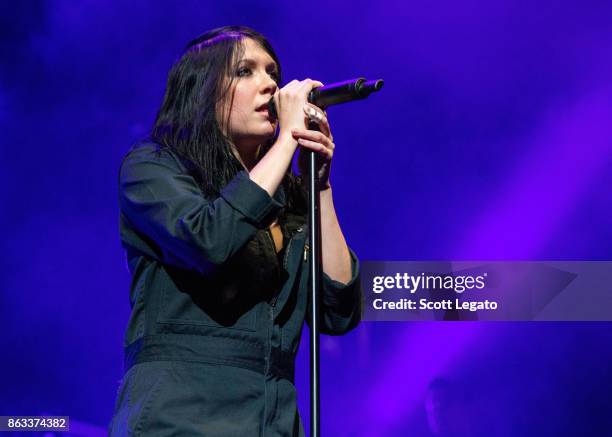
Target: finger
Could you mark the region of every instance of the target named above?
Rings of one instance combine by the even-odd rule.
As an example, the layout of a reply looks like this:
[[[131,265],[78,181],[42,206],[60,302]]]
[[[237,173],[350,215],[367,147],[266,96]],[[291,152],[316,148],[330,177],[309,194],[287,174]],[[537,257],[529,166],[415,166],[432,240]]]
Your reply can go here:
[[[333,141],[333,136],[332,138],[331,130],[327,116],[324,114],[322,118],[318,123],[319,128],[323,134],[327,137],[332,141]]]
[[[304,90],[305,91],[309,93],[311,91],[315,88],[322,87],[323,83],[319,81],[313,80],[308,78],[301,82]]]
[[[294,89],[298,88],[300,86],[300,82],[294,79],[281,88],[280,91],[285,93],[289,92]]]
[[[295,79],[288,83],[282,88],[278,91],[281,93],[285,96],[290,96],[294,94],[299,95],[301,94],[300,88],[304,85],[299,81]]]
[[[335,146],[331,138],[325,135],[323,132],[312,130],[293,129],[292,134],[295,139],[301,138],[320,143],[324,144],[328,148],[333,149]]]
[[[318,123],[325,118],[326,118],[325,113],[319,108],[313,104],[312,104],[308,102],[303,106],[303,110],[307,117],[313,121],[314,121]]]
[[[322,155],[327,157],[330,161],[333,155],[333,150],[320,143],[302,138],[298,139],[298,144]]]
[[[321,109],[315,105],[310,103],[306,103],[303,109],[309,121],[317,123],[322,132],[327,136],[333,141],[332,137],[329,123],[326,112]]]
[[[304,152],[308,150],[316,153],[323,158],[327,160],[331,160],[333,156],[333,149],[327,148],[323,144],[308,140],[304,139],[298,140],[298,145],[302,146],[300,149],[301,152]]]
[[[294,138],[298,139],[300,138],[305,139],[316,142],[322,144],[329,149],[334,149],[335,145],[331,139],[323,134],[323,133],[319,131],[309,130],[298,131],[298,133],[294,134]]]
[[[305,81],[303,82],[309,83],[315,86],[323,86],[324,84],[322,82],[308,78],[307,78],[303,80]]]

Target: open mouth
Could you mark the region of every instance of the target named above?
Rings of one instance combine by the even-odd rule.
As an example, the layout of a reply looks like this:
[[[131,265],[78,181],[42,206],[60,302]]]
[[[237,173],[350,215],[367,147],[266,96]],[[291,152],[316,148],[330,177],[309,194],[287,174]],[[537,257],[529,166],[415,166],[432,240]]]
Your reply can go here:
[[[262,114],[269,122],[273,123],[277,121],[277,119],[274,113],[273,112],[271,113],[269,108],[268,103],[264,103],[255,109],[255,112]]]
[[[256,108],[256,112],[262,115],[263,115],[264,119],[271,123],[274,123],[276,120],[276,118],[272,117],[267,106],[267,104],[265,107],[261,107],[257,109]]]

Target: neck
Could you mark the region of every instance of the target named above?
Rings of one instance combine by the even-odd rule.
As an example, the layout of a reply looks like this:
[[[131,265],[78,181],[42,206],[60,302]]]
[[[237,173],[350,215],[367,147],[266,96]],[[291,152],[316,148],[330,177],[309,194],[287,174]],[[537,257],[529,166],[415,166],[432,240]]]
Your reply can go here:
[[[257,163],[259,153],[261,145],[256,146],[247,148],[243,148],[239,151],[234,147],[233,149],[234,153],[237,158],[242,164],[249,173]]]

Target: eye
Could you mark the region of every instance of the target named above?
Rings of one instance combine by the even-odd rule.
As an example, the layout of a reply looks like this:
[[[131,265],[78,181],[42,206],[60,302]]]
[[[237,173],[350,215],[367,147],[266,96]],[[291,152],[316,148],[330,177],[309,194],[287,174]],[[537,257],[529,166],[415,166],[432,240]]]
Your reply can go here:
[[[240,77],[247,76],[252,71],[247,67],[242,67],[238,69],[237,74]]]
[[[271,71],[273,72],[269,73],[270,77],[276,82],[279,82],[280,79],[279,74],[277,71]]]

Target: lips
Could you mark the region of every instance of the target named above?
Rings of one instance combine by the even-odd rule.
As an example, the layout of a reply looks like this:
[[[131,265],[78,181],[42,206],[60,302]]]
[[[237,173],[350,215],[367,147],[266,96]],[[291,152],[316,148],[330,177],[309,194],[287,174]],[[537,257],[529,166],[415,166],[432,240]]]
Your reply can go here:
[[[256,108],[256,111],[259,112],[269,112],[268,107],[268,103],[265,103]]]

